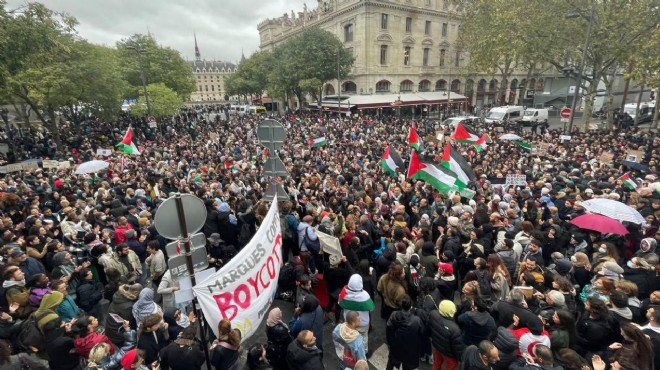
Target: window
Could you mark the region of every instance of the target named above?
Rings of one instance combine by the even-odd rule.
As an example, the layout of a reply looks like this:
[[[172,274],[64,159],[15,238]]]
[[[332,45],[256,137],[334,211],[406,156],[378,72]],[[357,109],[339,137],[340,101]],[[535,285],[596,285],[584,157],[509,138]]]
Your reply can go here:
[[[437,91],[442,91],[446,90],[446,81],[444,80],[439,80],[436,82],[435,89]]]
[[[420,91],[424,92],[429,91],[430,87],[430,81],[426,80],[422,80],[419,84],[419,88],[418,91]]]
[[[423,66],[428,66],[428,64],[430,49],[428,48],[424,48],[423,51]]]
[[[381,29],[387,29],[388,27],[388,14],[384,13],[382,13],[381,16]]]
[[[342,92],[348,92],[355,93],[357,90],[356,84],[355,83],[351,81],[346,81],[348,82],[344,82],[342,86]]]
[[[215,91],[215,88],[214,90],[215,86],[213,85],[211,85],[211,91]]]
[[[412,19],[413,18],[407,17],[405,21],[405,32],[407,33],[411,33],[412,31]]]
[[[443,0],[443,9],[448,9],[449,5],[449,0]]]
[[[390,90],[390,82],[385,80],[381,81],[376,84],[376,92],[389,92]]]
[[[460,65],[460,51],[457,51],[456,54],[455,59],[455,63],[453,64],[457,67],[461,66]]]
[[[442,26],[442,37],[447,37],[448,29],[448,23],[443,23]]]
[[[388,50],[388,46],[386,45],[381,45],[380,50],[380,63],[381,65],[385,65],[387,64]]]
[[[208,85],[205,85],[205,91],[208,92]]]
[[[411,47],[407,46],[404,49],[404,65],[409,66],[410,64],[410,57]]]
[[[351,24],[347,24],[349,25],[344,26],[344,41],[347,42],[352,42],[353,40],[353,25]]]
[[[430,36],[431,34],[431,21],[426,21],[425,24],[425,34],[426,36]]]
[[[401,82],[400,87],[400,91],[403,92],[408,92],[412,91],[413,87],[413,85],[412,81],[408,80],[404,80],[406,81]]]
[[[445,64],[446,51],[445,49],[441,49],[440,52],[440,65],[442,68]]]

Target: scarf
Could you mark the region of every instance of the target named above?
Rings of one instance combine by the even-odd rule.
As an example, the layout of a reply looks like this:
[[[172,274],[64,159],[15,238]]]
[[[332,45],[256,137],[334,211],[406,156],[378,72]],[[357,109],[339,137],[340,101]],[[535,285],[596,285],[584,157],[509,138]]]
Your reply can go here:
[[[282,313],[280,308],[276,307],[269,312],[267,320],[267,326],[270,327],[274,327],[279,324],[286,326],[282,321]]]
[[[190,326],[190,322],[188,316],[182,313],[179,318],[180,319],[176,321],[177,325],[183,328],[186,328]]]
[[[149,288],[144,288],[140,293],[137,301],[133,304],[132,312],[139,326],[144,318],[150,314],[155,312],[156,305],[153,301],[153,290]]]
[[[2,283],[2,287],[4,288],[8,288],[13,286],[24,287],[26,283],[25,279],[23,279],[19,281],[11,280],[6,280]]]
[[[356,340],[359,335],[360,337],[360,333],[356,330],[351,328],[345,323],[341,325],[339,334],[342,339],[347,343],[351,343]]]

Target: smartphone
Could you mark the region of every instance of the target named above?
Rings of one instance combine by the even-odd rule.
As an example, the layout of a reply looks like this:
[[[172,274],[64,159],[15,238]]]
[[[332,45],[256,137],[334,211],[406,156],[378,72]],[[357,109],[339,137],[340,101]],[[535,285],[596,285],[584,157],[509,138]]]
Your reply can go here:
[[[125,320],[120,316],[116,314],[112,313],[108,313],[108,314],[116,323],[123,324]]]

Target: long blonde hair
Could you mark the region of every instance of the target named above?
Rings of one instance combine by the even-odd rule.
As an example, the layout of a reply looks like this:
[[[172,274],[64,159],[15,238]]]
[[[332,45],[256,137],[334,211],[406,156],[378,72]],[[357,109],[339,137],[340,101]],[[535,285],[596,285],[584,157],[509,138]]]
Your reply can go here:
[[[106,343],[98,343],[90,350],[88,358],[88,362],[91,364],[97,364],[107,357],[110,352],[110,346]]]

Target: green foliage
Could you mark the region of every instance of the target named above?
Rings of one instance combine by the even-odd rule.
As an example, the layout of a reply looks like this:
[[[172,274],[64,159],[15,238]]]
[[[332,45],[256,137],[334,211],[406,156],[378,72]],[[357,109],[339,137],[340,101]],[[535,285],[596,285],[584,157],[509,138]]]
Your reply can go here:
[[[254,53],[248,58],[240,62],[238,66],[238,71],[225,78],[225,87],[230,95],[247,95],[261,96],[268,86],[268,73],[273,62],[271,53],[266,51],[260,51]]]
[[[125,97],[137,97],[142,89],[141,68],[144,68],[144,73],[148,84],[162,83],[174,91],[183,99],[187,99],[196,88],[196,83],[194,79],[190,65],[181,57],[180,53],[170,48],[158,45],[153,37],[146,35],[136,34],[127,39],[123,39],[116,44],[119,56],[120,64],[124,78],[129,83],[129,88],[125,93]]]
[[[178,111],[184,104],[184,100],[172,89],[168,87],[163,83],[156,83],[147,85],[147,94],[148,92],[152,116],[153,115],[158,118],[170,116],[178,112]],[[147,109],[146,102],[143,95],[139,95],[136,103],[129,108],[129,113],[136,117],[143,117],[147,115]]]

